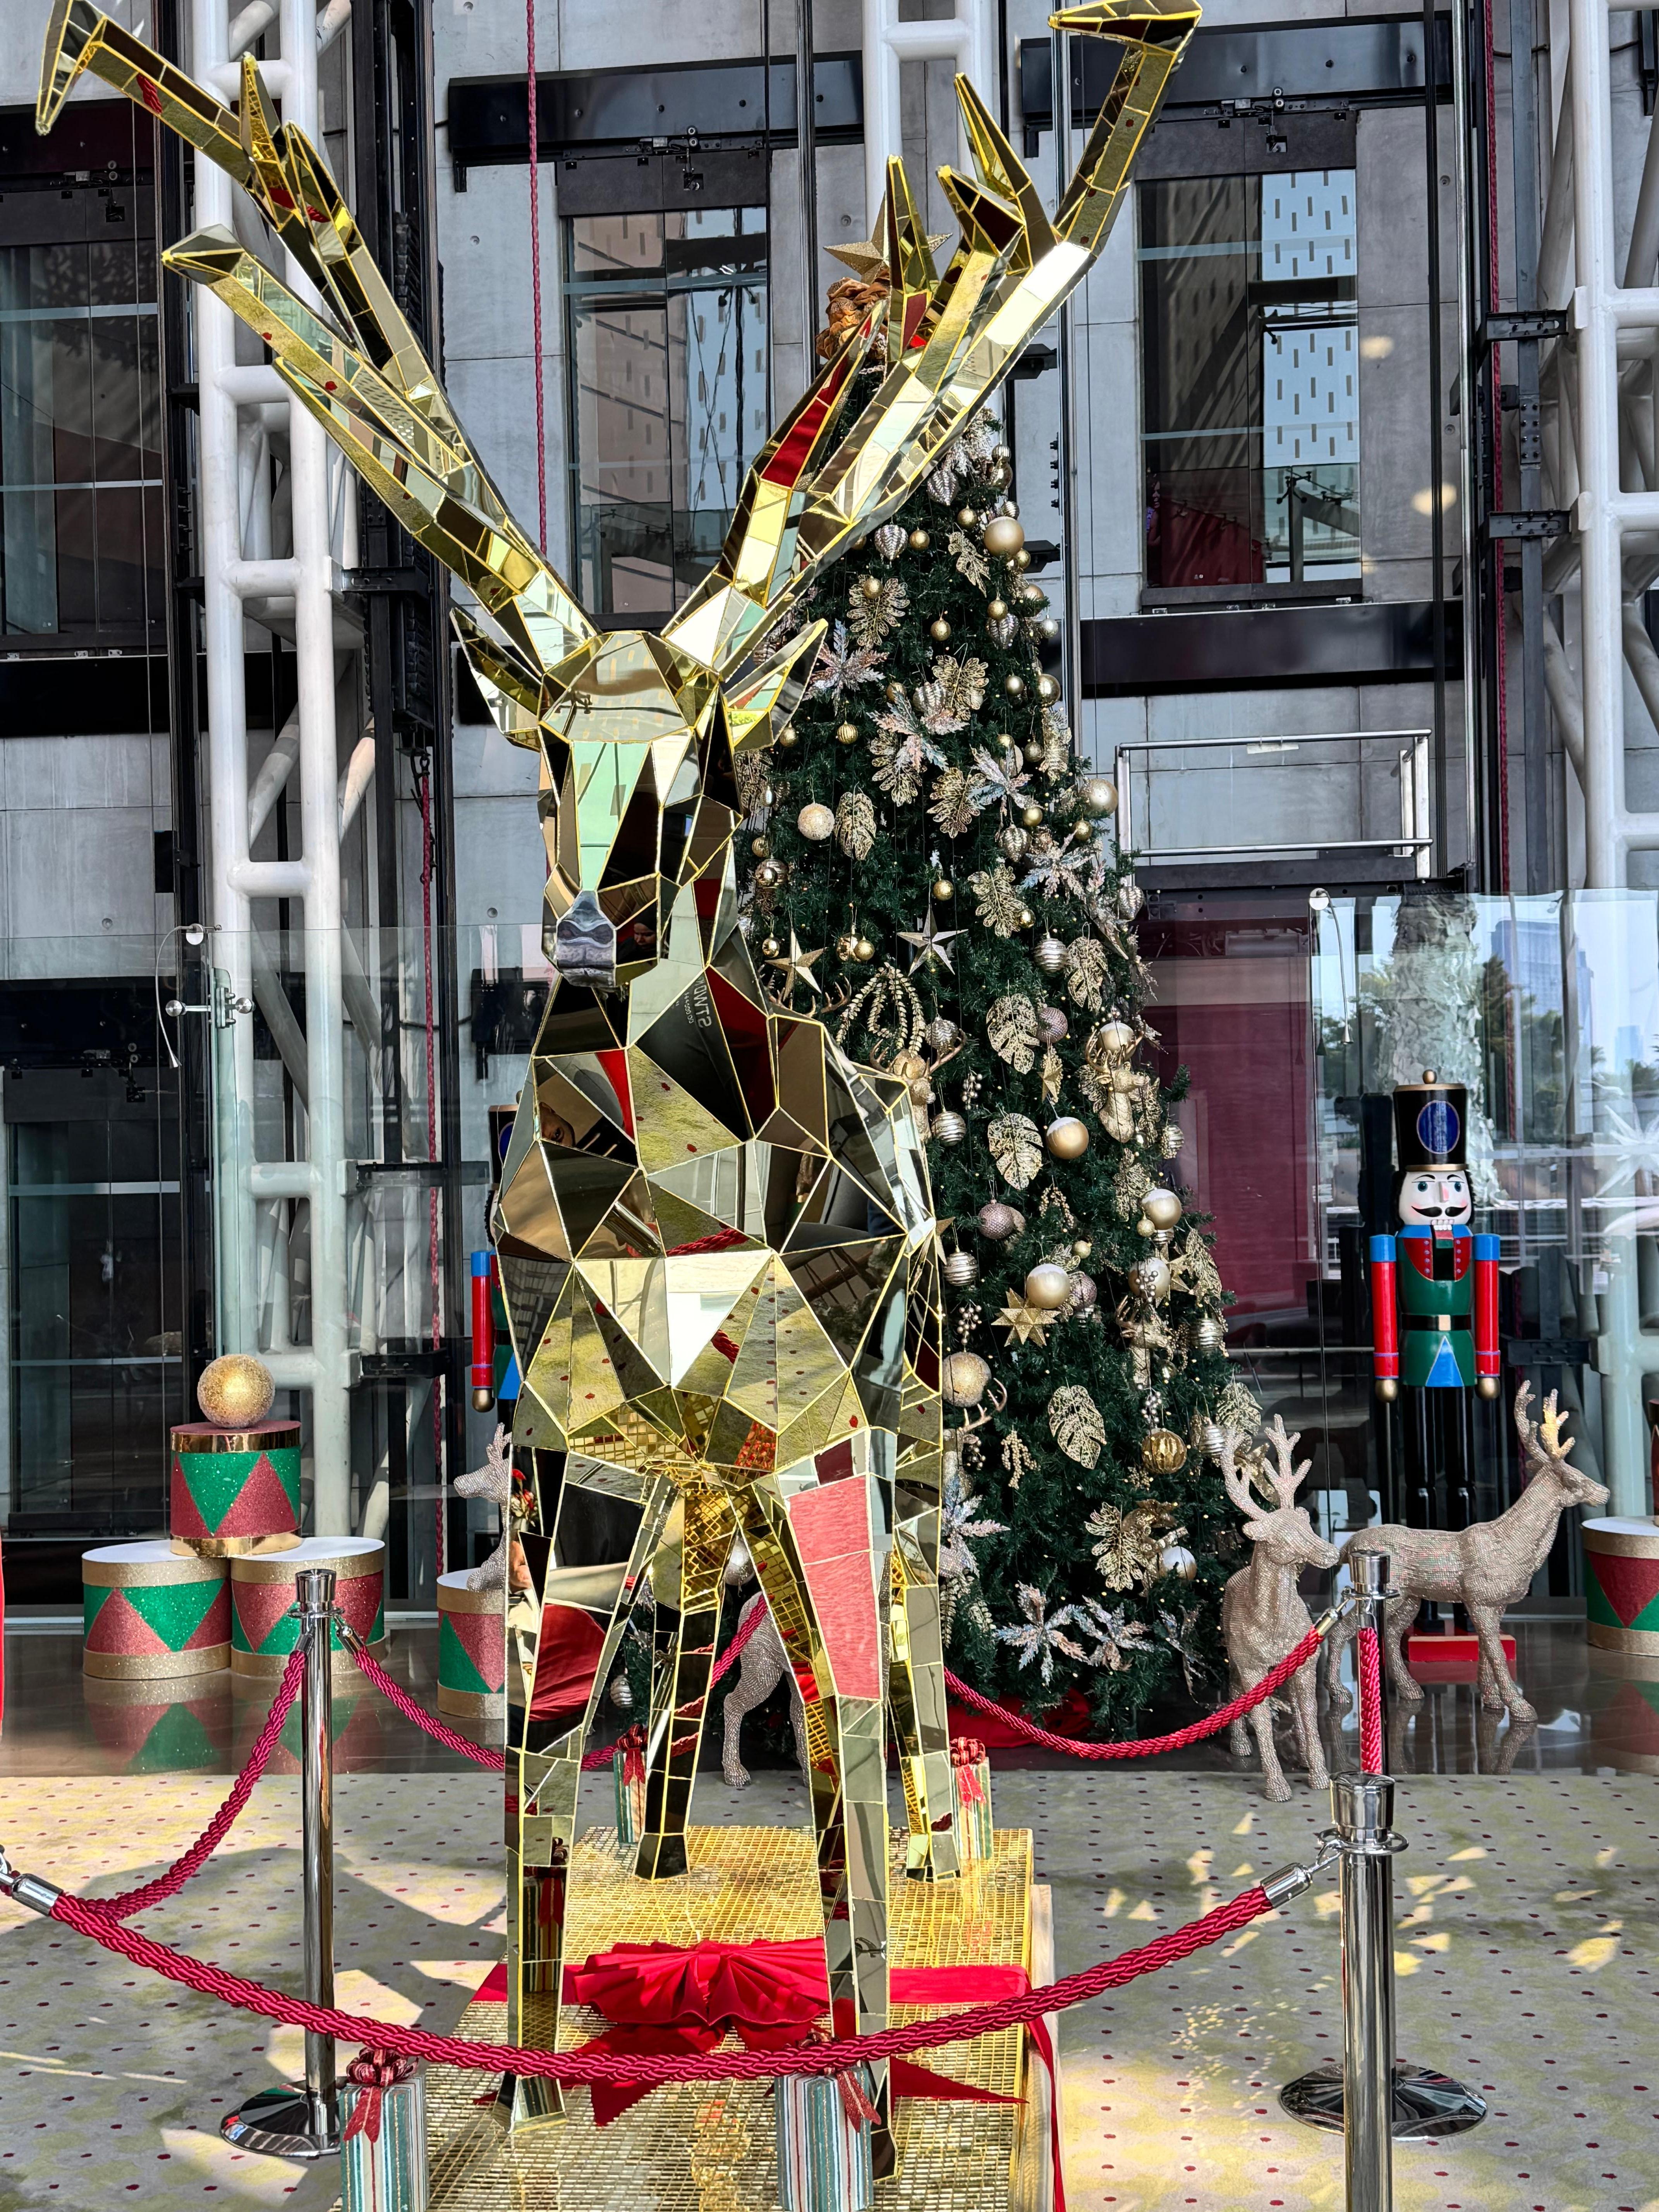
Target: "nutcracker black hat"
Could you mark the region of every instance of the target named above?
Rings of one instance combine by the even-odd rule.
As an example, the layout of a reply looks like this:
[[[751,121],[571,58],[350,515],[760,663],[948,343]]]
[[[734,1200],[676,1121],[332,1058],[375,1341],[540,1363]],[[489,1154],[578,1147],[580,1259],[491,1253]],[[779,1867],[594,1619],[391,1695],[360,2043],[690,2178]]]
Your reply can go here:
[[[1398,1086],[1393,1093],[1395,1139],[1400,1175],[1419,1170],[1464,1166],[1467,1121],[1467,1088],[1463,1085],[1438,1082],[1433,1070],[1425,1070],[1421,1083]]]

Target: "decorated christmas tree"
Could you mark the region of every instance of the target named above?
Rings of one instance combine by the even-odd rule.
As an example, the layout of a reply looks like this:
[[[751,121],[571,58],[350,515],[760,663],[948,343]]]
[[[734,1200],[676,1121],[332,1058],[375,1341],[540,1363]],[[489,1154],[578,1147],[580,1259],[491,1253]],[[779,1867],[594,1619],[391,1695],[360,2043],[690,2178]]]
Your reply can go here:
[[[948,1283],[946,1522],[940,1562],[950,1665],[980,1687],[1045,1711],[1080,1692],[1098,1726],[1119,1729],[1158,1692],[1178,1683],[1211,1698],[1221,1684],[1218,1598],[1240,1550],[1209,1443],[1218,1422],[1253,1428],[1255,1412],[1224,1355],[1223,1290],[1202,1226],[1186,1218],[1177,1182],[1181,1133],[1151,1066],[1146,971],[1134,941],[1140,894],[1112,838],[1113,787],[1080,763],[1045,662],[1059,633],[1011,499],[1009,456],[992,418],[981,417],[957,441],[908,506],[824,576],[796,617],[830,623],[806,699],[781,744],[746,763],[748,927],[779,1003],[821,1013],[854,1055],[904,1075],[930,1115],[929,1160]],[[859,318],[885,276],[868,248],[858,276],[834,288],[823,353]]]

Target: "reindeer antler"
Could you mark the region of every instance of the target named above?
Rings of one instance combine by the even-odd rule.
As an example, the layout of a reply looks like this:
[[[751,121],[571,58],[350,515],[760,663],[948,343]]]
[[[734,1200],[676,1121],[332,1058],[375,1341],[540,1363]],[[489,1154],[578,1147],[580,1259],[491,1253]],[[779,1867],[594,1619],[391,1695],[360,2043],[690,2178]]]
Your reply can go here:
[[[1526,1412],[1532,1395],[1530,1384],[1523,1381],[1518,1389],[1514,1403],[1514,1419],[1528,1460],[1536,1467],[1565,1465],[1573,1441],[1561,1434],[1561,1423],[1567,1416],[1557,1407],[1557,1394],[1553,1390],[1545,1399],[1540,1420],[1535,1423],[1528,1419]]]
[[[1247,1476],[1239,1471],[1237,1462],[1237,1449],[1245,1440],[1243,1431],[1229,1427],[1223,1430],[1220,1446],[1217,1456],[1227,1494],[1233,1504],[1249,1519],[1267,1518],[1267,1510],[1253,1496]]]
[[[1281,1415],[1275,1415],[1273,1424],[1263,1431],[1277,1461],[1277,1470],[1268,1474],[1281,1509],[1293,1505],[1297,1492],[1312,1466],[1311,1459],[1303,1461],[1299,1466],[1293,1466],[1293,1449],[1299,1442],[1300,1431],[1287,1435]]]
[[[1121,40],[1127,52],[1052,225],[1020,160],[968,79],[955,82],[975,177],[942,168],[939,177],[961,221],[961,242],[940,278],[901,161],[890,160],[880,225],[891,289],[830,362],[751,469],[719,561],[665,628],[665,635],[722,672],[738,664],[780,618],[814,572],[902,503],[969,416],[999,385],[1031,335],[1079,286],[1103,245],[1125,194],[1131,161],[1200,17],[1195,0],[1092,0],[1051,16],[1054,27]],[[886,374],[831,453],[830,442],[860,368],[873,358]]]

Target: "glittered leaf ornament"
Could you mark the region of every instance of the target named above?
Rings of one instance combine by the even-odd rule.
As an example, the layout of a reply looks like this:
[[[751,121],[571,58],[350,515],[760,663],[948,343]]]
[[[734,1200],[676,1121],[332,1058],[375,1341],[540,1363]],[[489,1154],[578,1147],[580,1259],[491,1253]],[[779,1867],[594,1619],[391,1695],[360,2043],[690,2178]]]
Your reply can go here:
[[[865,792],[853,791],[841,794],[836,805],[835,836],[842,851],[854,860],[864,860],[874,848],[877,833],[877,819],[873,805]]]
[[[1051,1431],[1061,1451],[1076,1462],[1092,1470],[1097,1466],[1106,1441],[1105,1425],[1100,1411],[1090,1392],[1081,1385],[1070,1384],[1057,1389],[1048,1401],[1048,1414]]]
[[[1007,1114],[994,1117],[988,1125],[986,1138],[994,1162],[1004,1179],[1018,1190],[1025,1188],[1041,1169],[1044,1156],[1041,1136],[1036,1123],[1023,1114]]]
[[[994,1051],[1018,1073],[1029,1073],[1036,1061],[1041,1037],[1035,1007],[1028,997],[1010,995],[996,1000],[988,1011],[985,1032]]]

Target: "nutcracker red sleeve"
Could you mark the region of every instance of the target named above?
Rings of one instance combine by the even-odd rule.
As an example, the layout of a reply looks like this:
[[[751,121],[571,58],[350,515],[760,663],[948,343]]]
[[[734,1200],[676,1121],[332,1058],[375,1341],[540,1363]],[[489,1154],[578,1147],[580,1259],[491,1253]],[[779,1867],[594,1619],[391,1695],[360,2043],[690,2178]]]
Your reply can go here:
[[[1477,1377],[1496,1377],[1501,1373],[1498,1329],[1498,1267],[1499,1240],[1496,1236],[1477,1235],[1474,1239],[1474,1323],[1475,1370]]]
[[[1370,1247],[1370,1277],[1372,1311],[1373,1371],[1376,1381],[1397,1381],[1400,1371],[1398,1322],[1396,1295],[1396,1239],[1391,1236],[1372,1236]]]
[[[474,1407],[484,1411],[495,1400],[495,1347],[493,1298],[495,1259],[492,1251],[475,1250],[471,1256],[471,1376]]]

